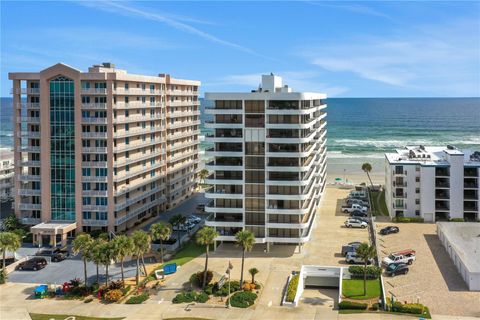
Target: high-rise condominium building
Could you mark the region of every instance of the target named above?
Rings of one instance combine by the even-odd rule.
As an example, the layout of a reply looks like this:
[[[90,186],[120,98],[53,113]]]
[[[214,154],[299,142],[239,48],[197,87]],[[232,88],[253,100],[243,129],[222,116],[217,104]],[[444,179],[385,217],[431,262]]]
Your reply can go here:
[[[214,147],[205,153],[214,159],[205,166],[213,172],[205,181],[214,185],[205,195],[212,200],[206,207],[206,211],[212,213],[205,224],[215,227],[220,236],[216,240],[223,241],[233,241],[235,233],[243,229],[253,231],[257,242],[266,244],[275,243],[301,244],[308,241],[321,195],[325,186],[326,162],[326,113],[325,94],[293,92],[288,86],[283,86],[281,77],[264,74],[260,88],[248,93],[206,93],[205,100],[214,100],[214,107],[206,112],[213,114],[214,120],[205,126],[214,130],[213,135],[207,136],[206,140],[214,143]]]
[[[479,199],[480,161],[480,152],[464,151],[459,150],[452,146],[438,147],[408,146],[403,149],[396,150],[396,153],[386,153],[385,180],[386,203],[391,217],[401,216],[408,217],[419,217],[431,222],[442,220],[455,219],[476,220],[480,219],[479,209],[480,205]]]
[[[87,73],[63,64],[57,64],[40,72],[30,73],[10,73],[9,77],[13,82],[15,136],[15,213],[23,222],[31,225],[35,243],[62,244],[75,231],[92,231],[96,229],[112,232],[121,232],[162,211],[176,205],[191,194],[196,185],[198,160],[199,106],[198,95],[199,81],[174,79],[168,75],[150,76],[129,74],[110,63],[89,67]]]
[[[6,202],[10,201],[13,197],[13,177],[14,173],[13,162],[13,154],[10,150],[6,149],[0,149],[0,202]]]

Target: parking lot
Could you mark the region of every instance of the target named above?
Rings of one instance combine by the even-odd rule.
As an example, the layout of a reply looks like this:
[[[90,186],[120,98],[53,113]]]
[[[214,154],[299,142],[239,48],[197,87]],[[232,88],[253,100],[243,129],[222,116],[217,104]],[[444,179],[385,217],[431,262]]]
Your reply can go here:
[[[468,291],[467,287],[441,243],[436,234],[436,224],[412,223],[397,224],[377,223],[377,232],[382,228],[388,225],[397,225],[400,229],[400,233],[384,236],[378,235],[377,239],[382,258],[392,252],[407,249],[414,249],[416,253],[416,261],[411,265],[408,275],[400,275],[393,278],[385,277],[384,281],[386,293],[391,292],[401,301],[417,301],[428,306],[432,313],[445,315],[472,316],[480,317],[480,292],[474,292]]]

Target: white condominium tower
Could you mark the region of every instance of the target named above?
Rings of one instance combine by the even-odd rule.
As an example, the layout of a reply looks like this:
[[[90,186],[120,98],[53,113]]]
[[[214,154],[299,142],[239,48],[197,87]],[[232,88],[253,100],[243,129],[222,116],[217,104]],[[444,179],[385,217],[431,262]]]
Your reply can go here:
[[[385,180],[386,203],[391,217],[401,216],[408,217],[420,217],[427,221],[432,222],[440,220],[463,219],[471,221],[480,219],[479,211],[480,205],[479,199],[480,161],[480,152],[461,151],[452,146],[431,147],[419,146],[408,146],[403,149],[396,150],[396,153],[386,153]]]
[[[35,243],[56,245],[63,242],[76,231],[100,231],[121,232],[179,203],[193,192],[196,185],[198,162],[199,106],[198,95],[199,81],[174,79],[168,75],[148,76],[131,74],[116,68],[112,63],[91,66],[87,73],[63,64],[57,64],[39,72],[10,73],[9,78],[13,80],[15,168],[15,213],[25,223],[31,225]]]
[[[212,200],[205,208],[211,214],[205,224],[214,227],[219,234],[218,241],[234,241],[234,234],[243,229],[252,231],[258,243],[266,243],[268,249],[270,243],[282,243],[301,244],[309,240],[318,204],[325,186],[326,164],[326,113],[325,94],[293,92],[287,85],[283,86],[281,77],[263,74],[260,88],[247,93],[205,93],[205,99],[214,101],[214,108],[207,109],[207,113],[213,114],[214,120],[206,123],[206,127],[213,129],[214,134],[206,137],[206,141],[214,142],[214,147],[206,151],[206,155],[214,159],[205,166],[213,172],[205,181],[213,186],[205,195]]]

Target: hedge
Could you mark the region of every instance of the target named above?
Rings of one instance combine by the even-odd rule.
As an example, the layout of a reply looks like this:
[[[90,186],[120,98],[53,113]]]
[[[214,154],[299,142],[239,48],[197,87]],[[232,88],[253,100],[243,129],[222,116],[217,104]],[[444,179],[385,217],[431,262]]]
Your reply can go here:
[[[426,307],[421,304],[414,304],[416,303],[408,304],[402,304],[401,302],[395,301],[392,307],[392,311],[397,312],[403,313],[418,314],[423,314],[423,313]]]
[[[149,297],[150,296],[146,293],[141,293],[143,294],[131,296],[125,303],[128,304],[140,304],[147,300]]]
[[[286,299],[284,299],[288,302],[293,302],[295,298],[297,290],[299,278],[299,275],[297,274],[292,277],[288,285]]]
[[[242,292],[237,292],[229,299],[230,301],[231,306],[241,308],[247,308],[252,305],[253,305],[257,297],[258,296],[254,293],[249,291],[240,291]]]
[[[368,306],[368,304],[364,303],[360,303],[349,301],[341,301],[338,305],[339,309],[342,310],[366,310]]]
[[[201,272],[193,273],[190,277],[190,282],[194,285],[198,287],[201,287],[203,282],[204,271],[199,271]],[[212,281],[213,277],[213,272],[209,270],[207,272],[206,285],[207,285]]]
[[[381,275],[382,271],[381,267],[375,266],[367,266],[366,271],[367,275],[367,279],[376,279]],[[363,274],[365,266],[350,266],[348,269],[349,273],[351,274],[352,278],[362,278],[363,280],[364,275],[365,274]]]
[[[225,282],[221,289],[218,289],[218,283],[213,284],[212,292],[214,296],[224,296],[224,297],[228,296],[228,282]],[[232,293],[240,290],[240,282],[238,281],[231,281],[230,284],[230,293]],[[209,288],[208,285],[205,289],[205,293],[209,294]]]
[[[195,302],[204,303],[208,300],[208,296],[206,293],[202,292],[197,292],[199,293],[192,291],[188,292],[183,292],[176,295],[172,301],[174,304]]]
[[[451,218],[450,221],[453,222],[463,222],[466,221],[462,218]]]
[[[422,223],[424,222],[424,218],[416,217],[396,217],[392,219],[394,222],[403,223]]]

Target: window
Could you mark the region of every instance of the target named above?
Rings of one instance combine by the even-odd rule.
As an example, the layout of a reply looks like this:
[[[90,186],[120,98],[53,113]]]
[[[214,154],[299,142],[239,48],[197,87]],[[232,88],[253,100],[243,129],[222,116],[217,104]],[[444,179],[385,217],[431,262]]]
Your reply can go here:
[[[82,212],[83,219],[86,220],[90,220],[92,215],[91,212],[87,211],[83,211],[85,212]]]
[[[91,190],[91,186],[90,183],[82,183],[82,190],[86,191]]]
[[[416,194],[419,194],[420,192],[420,188],[416,188],[415,190]]]
[[[91,205],[91,198],[89,197],[83,197],[82,200],[82,204],[85,205]]]
[[[91,176],[91,168],[82,168],[82,176]]]
[[[96,205],[101,206],[105,206],[109,203],[107,203],[107,198],[103,197],[97,197],[96,200]]]
[[[415,213],[416,216],[420,216],[420,210],[416,210]]]
[[[246,100],[245,103],[245,112],[248,113],[264,113],[265,107],[265,101],[261,100]]]
[[[420,177],[416,177],[416,181],[417,183],[420,182]]]
[[[108,215],[107,212],[96,212],[96,220],[106,220],[108,219]]]
[[[420,203],[420,199],[415,199],[416,206],[417,205],[421,204]]]

